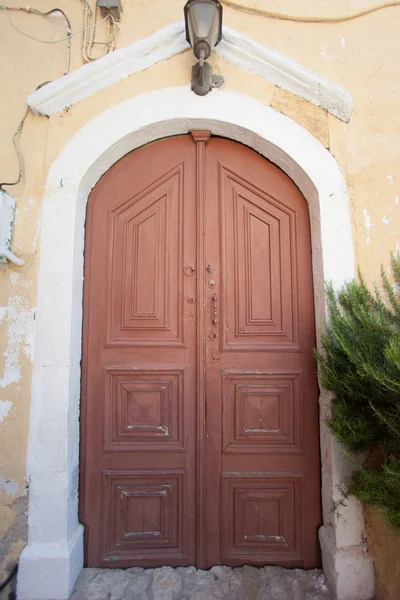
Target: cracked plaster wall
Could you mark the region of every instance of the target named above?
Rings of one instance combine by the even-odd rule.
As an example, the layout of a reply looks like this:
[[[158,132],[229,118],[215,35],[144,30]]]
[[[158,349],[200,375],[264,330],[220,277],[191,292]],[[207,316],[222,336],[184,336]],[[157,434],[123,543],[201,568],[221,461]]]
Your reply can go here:
[[[291,57],[320,75],[344,87],[353,96],[354,108],[349,124],[345,124],[306,101],[228,63],[221,57],[213,56],[214,69],[225,76],[226,87],[251,96],[298,121],[330,150],[344,170],[349,188],[356,259],[370,282],[379,279],[380,263],[388,266],[390,251],[400,247],[400,168],[398,158],[400,143],[400,48],[397,25],[400,8],[385,10],[352,22],[330,25],[311,25],[274,21],[226,9],[225,24]],[[40,208],[48,169],[67,142],[86,122],[110,106],[136,94],[160,88],[189,83],[193,55],[187,52],[137,74],[49,119],[32,115],[28,116],[20,143],[25,169],[21,184],[4,189],[18,200],[13,248],[27,263],[21,268],[0,264],[0,580],[10,569],[24,545],[26,503],[28,490],[25,467],[29,421],[30,387],[40,229]],[[62,76],[65,65],[66,42],[49,46],[29,40],[12,29],[4,11],[0,11],[0,70],[2,81],[0,96],[0,181],[11,180],[19,173],[11,139],[25,111],[25,97],[41,83]],[[125,3],[118,46],[122,47],[182,18],[182,0]],[[274,9],[293,14],[326,15],[340,14],[374,4],[373,0],[338,0],[334,5],[313,0],[300,4],[292,0],[281,0],[274,3]],[[65,29],[59,17],[46,20],[41,17],[10,12],[13,23],[21,29],[42,39],[52,39],[65,36]],[[81,5],[77,2],[68,4],[67,10],[74,31],[81,27]],[[72,38],[72,70],[80,66],[79,35]],[[34,0],[32,6],[45,11],[54,7],[50,0]],[[271,8],[267,0],[248,2],[255,7]]]

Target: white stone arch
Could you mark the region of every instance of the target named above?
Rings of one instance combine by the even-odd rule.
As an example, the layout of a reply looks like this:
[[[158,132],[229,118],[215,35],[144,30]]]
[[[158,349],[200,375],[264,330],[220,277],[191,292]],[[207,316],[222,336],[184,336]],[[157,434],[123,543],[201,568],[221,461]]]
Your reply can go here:
[[[41,249],[38,289],[28,457],[29,499],[29,540],[21,556],[18,583],[18,600],[67,600],[83,564],[83,529],[78,520],[79,424],[83,264],[86,202],[90,191],[101,176],[119,159],[131,150],[154,140],[202,128],[248,145],[276,164],[292,178],[307,199],[310,213],[317,329],[324,315],[323,280],[332,280],[337,287],[354,276],[354,257],[348,196],[342,171],[329,151],[298,123],[253,99],[231,91],[214,91],[205,97],[197,97],[185,86],[142,94],[110,108],[83,126],[67,144],[49,170],[42,212]],[[350,502],[340,521],[330,511],[335,486],[345,473],[346,466],[322,419],[321,429],[324,523],[320,535],[326,573],[341,600],[366,600],[373,596],[373,574],[370,560],[363,546],[363,515],[357,501]],[[321,415],[325,413],[325,403],[321,401]]]

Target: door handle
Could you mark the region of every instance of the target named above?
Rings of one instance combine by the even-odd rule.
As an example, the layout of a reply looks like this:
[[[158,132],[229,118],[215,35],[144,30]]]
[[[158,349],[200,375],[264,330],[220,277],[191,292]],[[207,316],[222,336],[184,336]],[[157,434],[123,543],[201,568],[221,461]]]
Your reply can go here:
[[[213,294],[212,299],[212,323],[213,325],[217,325],[218,321],[218,303],[217,294]]]

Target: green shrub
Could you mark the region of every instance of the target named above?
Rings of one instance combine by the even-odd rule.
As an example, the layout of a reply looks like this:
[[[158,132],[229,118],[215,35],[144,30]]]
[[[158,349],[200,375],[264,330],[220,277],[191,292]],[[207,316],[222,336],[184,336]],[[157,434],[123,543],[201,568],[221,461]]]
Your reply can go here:
[[[376,285],[373,292],[369,291],[361,274],[358,282],[354,281],[347,284],[336,294],[331,285],[327,285],[328,321],[321,336],[323,352],[316,354],[320,369],[322,386],[333,393],[330,417],[327,421],[332,432],[346,448],[357,455],[357,466],[352,475],[345,483],[348,493],[358,497],[364,504],[377,507],[394,530],[400,530],[400,301],[382,267],[383,293]],[[391,256],[395,282],[400,287],[400,257]],[[368,459],[371,453],[379,454],[380,458],[377,465],[372,465]]]

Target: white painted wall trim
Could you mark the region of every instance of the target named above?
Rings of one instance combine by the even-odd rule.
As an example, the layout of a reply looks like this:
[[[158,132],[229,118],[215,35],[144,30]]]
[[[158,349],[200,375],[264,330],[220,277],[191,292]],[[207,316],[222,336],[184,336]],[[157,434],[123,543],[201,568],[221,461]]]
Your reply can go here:
[[[331,279],[336,287],[354,276],[354,259],[349,202],[344,177],[336,161],[323,145],[295,121],[251,98],[224,90],[214,91],[205,97],[197,97],[185,86],[142,94],[110,108],[84,125],[70,140],[53,164],[48,174],[42,210],[41,248],[39,273],[28,457],[29,497],[29,540],[21,556],[18,583],[18,600],[66,600],[83,563],[83,531],[78,519],[80,372],[83,286],[83,261],[86,205],[89,193],[101,176],[118,160],[131,150],[160,138],[186,133],[193,129],[210,129],[212,133],[244,143],[271,160],[286,172],[298,186],[307,200],[310,214],[317,329],[325,315],[323,279]],[[363,514],[357,501],[350,501],[338,519],[330,510],[336,487],[346,472],[346,462],[326,426],[325,418],[326,405],[321,401],[322,494],[324,519],[321,536],[325,570],[337,593],[338,600],[369,600],[373,595],[373,566],[363,543]]]
[[[131,75],[169,58],[187,49],[188,45],[185,38],[184,22],[178,22],[167,26],[145,39],[134,42],[128,46],[105,56],[92,63],[84,65],[73,72],[44,86],[28,96],[27,103],[35,113],[48,116],[64,109],[102,90],[107,88]],[[342,88],[313,73],[295,61],[232,29],[223,27],[223,41],[216,48],[216,52],[232,63],[245,70],[255,73],[274,84],[301,97],[326,110],[346,123],[351,116],[352,99],[349,93]]]
[[[348,122],[350,118],[352,107],[352,98],[347,91],[331,82],[315,74],[292,59],[228,27],[224,27],[223,38],[215,51],[230,62],[237,65],[243,69],[257,74],[272,83],[323,108],[343,121]]]
[[[144,70],[151,66],[178,54],[189,48],[185,35],[184,21],[170,24],[144,39],[136,41],[129,45],[104,56],[93,62],[85,64],[71,73],[53,81],[40,88],[28,96],[27,103],[36,114],[47,116],[54,114],[100,91],[108,88],[133,74]]]

